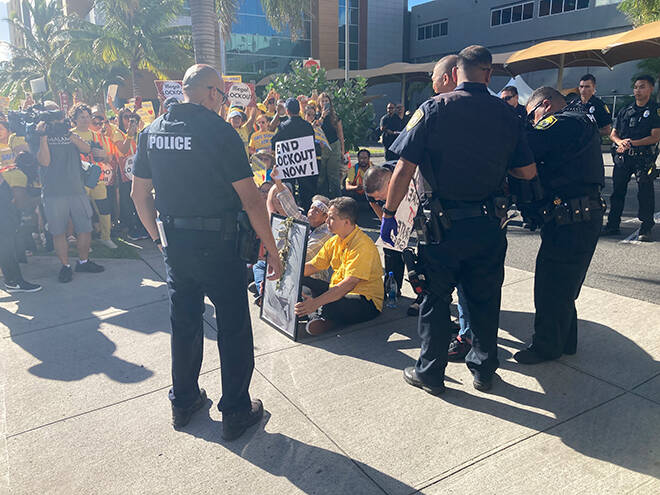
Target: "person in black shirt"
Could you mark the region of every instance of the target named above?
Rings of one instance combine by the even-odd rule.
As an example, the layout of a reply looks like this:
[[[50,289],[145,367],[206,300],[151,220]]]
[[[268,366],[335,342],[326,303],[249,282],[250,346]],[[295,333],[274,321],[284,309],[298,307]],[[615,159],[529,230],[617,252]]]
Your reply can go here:
[[[457,85],[454,91],[436,96],[422,104],[391,148],[400,157],[391,180],[381,226],[381,236],[386,243],[398,229],[394,214],[407,191],[417,166],[432,190],[432,197],[423,204],[427,238],[419,247],[420,266],[425,270],[427,292],[421,305],[418,329],[422,342],[417,366],[404,369],[404,379],[410,384],[435,394],[443,392],[451,331],[450,308],[451,295],[457,284],[461,284],[469,311],[473,337],[472,347],[465,360],[474,377],[473,385],[478,390],[489,390],[499,362],[497,356],[497,337],[506,245],[505,231],[501,227],[501,219],[506,216],[506,208],[502,208],[501,187],[508,173],[524,181],[537,179],[536,167],[528,145],[523,123],[502,100],[489,94],[487,88],[492,72],[492,55],[485,47],[473,45],[460,52],[455,73]]]
[[[653,242],[651,231],[655,223],[654,218],[655,204],[654,181],[658,173],[655,162],[658,154],[658,143],[660,139],[660,107],[651,97],[655,82],[651,76],[644,75],[636,78],[633,87],[635,102],[620,110],[616,116],[610,138],[613,144],[612,154],[614,162],[613,181],[613,190],[610,200],[611,204],[607,223],[602,235],[618,235],[620,222],[629,180],[634,173],[638,183],[638,217],[641,223],[638,239],[643,242]]]
[[[331,148],[323,147],[322,154],[321,166],[319,170],[318,189],[318,193],[327,195],[330,199],[341,196],[341,188],[345,174],[344,160],[345,146],[342,121],[339,119],[329,94],[324,92],[319,95],[319,103],[321,110],[321,126]]]
[[[566,110],[588,113],[594,116],[602,137],[610,134],[612,120],[610,111],[606,104],[599,98],[595,96],[596,88],[596,80],[594,76],[590,74],[586,74],[580,78],[578,89],[580,96],[572,101],[567,105]]]
[[[500,95],[501,99],[511,106],[518,116],[524,120],[528,117],[524,106],[519,103],[519,96],[517,88],[513,85],[509,85],[502,89]]]
[[[380,129],[382,133],[382,141],[385,152],[385,161],[397,160],[398,158],[390,149],[390,147],[394,142],[403,129],[403,122],[401,116],[396,113],[396,107],[394,103],[391,102],[387,104],[386,109],[387,113],[381,117],[380,124]]]
[[[299,102],[294,98],[289,98],[285,104],[287,115],[288,118],[280,124],[277,131],[271,140],[271,146],[273,151],[275,151],[277,142],[308,136],[314,137],[315,133],[312,125],[300,117],[300,109]],[[313,176],[301,177],[294,179],[284,179],[283,182],[297,183],[298,187],[299,204],[307,211],[311,205],[313,196],[317,193],[318,174]],[[321,155],[321,151],[320,144],[315,141],[315,150],[317,157]]]
[[[263,406],[260,400],[251,400],[248,390],[254,366],[253,338],[248,304],[245,265],[237,250],[237,222],[239,211],[243,208],[267,252],[272,280],[280,277],[282,269],[263,201],[255,185],[242,140],[233,128],[217,114],[225,101],[222,79],[214,68],[207,65],[194,65],[187,70],[183,80],[184,103],[170,106],[168,110],[140,133],[131,194],[140,218],[152,239],[165,255],[170,301],[172,372],[173,386],[169,393],[172,409],[173,426],[177,429],[187,425],[193,413],[206,404],[206,392],[198,386],[204,340],[203,324],[204,296],[208,296],[216,308],[218,334],[217,341],[221,357],[222,397],[217,406],[223,413],[223,437],[228,440],[236,439],[250,426],[263,417]],[[162,223],[157,225],[156,210]]]
[[[541,245],[537,256],[534,285],[535,316],[532,343],[530,347],[515,354],[513,358],[522,364],[534,364],[558,358],[565,354],[575,354],[577,350],[578,320],[575,304],[598,241],[605,206],[599,194],[604,181],[604,170],[598,128],[592,114],[566,110],[564,97],[555,88],[543,87],[534,91],[527,104],[533,126],[528,132],[528,141],[534,155],[544,196],[536,204],[518,204],[523,216],[532,227],[541,226]]]

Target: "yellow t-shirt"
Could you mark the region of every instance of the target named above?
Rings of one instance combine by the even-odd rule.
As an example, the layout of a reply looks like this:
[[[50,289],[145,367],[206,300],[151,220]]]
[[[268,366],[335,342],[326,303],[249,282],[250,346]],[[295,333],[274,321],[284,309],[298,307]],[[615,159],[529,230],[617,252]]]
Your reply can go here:
[[[27,176],[19,169],[11,165],[0,167],[0,174],[4,180],[11,187],[27,187]]]
[[[255,149],[256,152],[262,151],[269,152],[271,151],[271,140],[275,133],[276,132],[265,130],[267,131],[256,131],[251,137],[249,142],[249,146]]]
[[[250,129],[249,129],[247,124],[246,124],[235,130],[236,130],[244,144],[246,153],[249,157],[248,144],[250,140]]]
[[[30,151],[26,141],[24,137],[18,136],[14,133],[9,136],[8,143],[9,146],[16,154],[22,151]]]
[[[384,295],[383,282],[382,278],[383,272],[379,254],[375,244],[357,225],[352,233],[343,239],[336,235],[329,239],[311,261],[312,265],[320,270],[325,270],[332,266],[334,272],[330,282],[330,287],[336,286],[348,277],[355,277],[361,280],[349,294],[362,295],[373,302],[379,311],[382,311]]]
[[[8,166],[14,163],[15,159],[15,155],[9,144],[0,144],[0,168]]]

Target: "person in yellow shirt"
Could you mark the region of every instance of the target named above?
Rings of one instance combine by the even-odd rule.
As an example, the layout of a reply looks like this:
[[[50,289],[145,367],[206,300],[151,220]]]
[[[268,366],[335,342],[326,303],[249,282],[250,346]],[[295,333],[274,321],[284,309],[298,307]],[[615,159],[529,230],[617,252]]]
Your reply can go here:
[[[254,107],[250,109],[250,117],[240,108],[234,107],[229,109],[229,112],[227,116],[227,121],[229,122],[239,135],[244,144],[246,153],[249,157],[249,149],[248,145],[250,140],[250,136],[252,132],[255,116],[255,111]]]
[[[353,198],[339,197],[330,201],[327,221],[330,231],[335,235],[327,241],[313,259],[305,264],[303,284],[311,290],[312,297],[304,296],[304,300],[295,305],[295,311],[298,316],[311,315],[305,330],[311,335],[317,335],[337,327],[341,324],[348,325],[367,321],[377,317],[382,312],[384,293],[382,277],[383,271],[378,251],[373,241],[357,226],[358,204]],[[330,283],[309,277],[313,274],[330,267],[334,270]],[[320,314],[312,314],[320,308]]]

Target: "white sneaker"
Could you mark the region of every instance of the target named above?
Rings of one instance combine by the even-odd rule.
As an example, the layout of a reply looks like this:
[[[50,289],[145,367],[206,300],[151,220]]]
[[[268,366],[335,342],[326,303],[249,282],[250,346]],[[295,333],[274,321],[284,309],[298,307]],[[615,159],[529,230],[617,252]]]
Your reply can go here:
[[[100,240],[99,242],[103,245],[110,249],[116,249],[119,247],[110,239],[108,240]]]

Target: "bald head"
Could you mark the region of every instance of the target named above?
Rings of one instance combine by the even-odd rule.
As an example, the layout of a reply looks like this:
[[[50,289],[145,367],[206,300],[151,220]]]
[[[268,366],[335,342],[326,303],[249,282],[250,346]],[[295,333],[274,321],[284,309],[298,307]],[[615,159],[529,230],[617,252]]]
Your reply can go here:
[[[224,100],[224,93],[221,93],[224,83],[216,69],[211,66],[203,64],[197,64],[190,67],[185,73],[182,84],[183,85],[184,101],[201,105],[213,111],[217,112],[221,107]]]
[[[454,77],[454,69],[457,65],[458,55],[452,54],[444,57],[439,60],[434,67],[432,76],[433,88],[436,93],[441,94],[455,90],[456,84]]]

